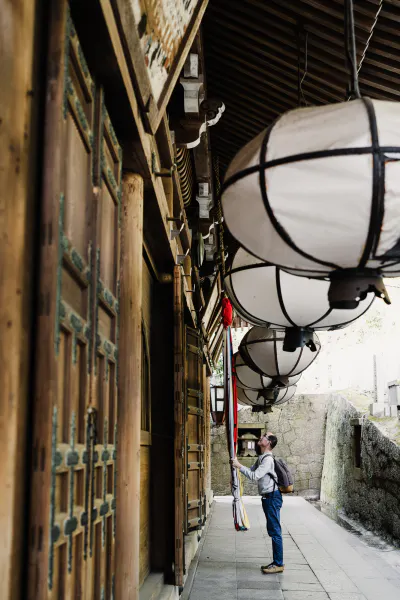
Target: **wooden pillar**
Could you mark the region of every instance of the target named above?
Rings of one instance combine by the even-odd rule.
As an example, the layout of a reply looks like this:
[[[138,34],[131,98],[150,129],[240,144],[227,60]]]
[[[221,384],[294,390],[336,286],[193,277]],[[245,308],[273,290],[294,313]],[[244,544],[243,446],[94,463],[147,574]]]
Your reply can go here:
[[[37,11],[37,1],[15,0],[2,3],[0,13],[0,138],[0,312],[0,468],[0,529],[1,533],[0,556],[0,584],[2,600],[9,600],[20,597],[22,585],[27,576],[21,568],[24,555],[24,511],[27,503],[25,486],[26,470],[26,437],[29,367],[31,345],[33,236],[36,156],[35,137],[36,107],[39,94],[35,82],[34,50],[35,46],[35,22]]]
[[[138,600],[139,595],[140,501],[140,440],[141,418],[141,382],[142,340],[141,336],[142,318],[142,257],[143,235],[143,180],[141,176],[129,173],[124,175],[123,182],[121,231],[120,316],[119,363],[119,382],[117,468],[117,483],[115,593],[116,600]]]

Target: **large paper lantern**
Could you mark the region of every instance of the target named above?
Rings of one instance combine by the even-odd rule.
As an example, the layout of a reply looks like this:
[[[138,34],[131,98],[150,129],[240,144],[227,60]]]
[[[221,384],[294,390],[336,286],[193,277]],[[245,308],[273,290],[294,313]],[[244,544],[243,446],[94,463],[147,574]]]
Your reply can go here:
[[[236,377],[237,387],[242,389],[263,390],[279,387],[286,387],[294,385],[298,382],[301,377],[301,374],[291,377],[283,377],[271,378],[263,375],[255,371],[248,366],[238,352],[234,356],[235,371]]]
[[[366,312],[374,300],[374,296],[366,298],[358,303],[357,309],[349,310],[330,309],[328,299],[329,281],[295,276],[256,258],[241,247],[234,256],[231,267],[225,277],[225,286],[230,299],[238,314],[244,319],[252,324],[274,328],[288,328],[285,339],[285,349],[289,350],[307,343],[314,330],[332,330],[344,327]]]
[[[296,385],[291,386],[274,390],[269,390],[268,394],[263,393],[262,390],[238,389],[238,402],[243,405],[252,406],[273,406],[282,404],[293,398],[296,392]]]
[[[390,303],[382,278],[400,275],[400,103],[366,98],[360,98],[348,102],[289,111],[245,146],[234,158],[227,172],[222,192],[222,206],[227,227],[240,244],[255,256],[299,275],[330,278],[329,300],[331,308],[354,308],[371,290]]]
[[[254,370],[271,378],[282,377],[290,377],[298,375],[308,368],[318,355],[321,347],[318,336],[314,334],[315,351],[312,351],[309,346],[303,346],[292,352],[283,351],[285,332],[280,330],[275,330],[259,327],[254,327],[246,333],[239,346],[239,352],[244,362]]]

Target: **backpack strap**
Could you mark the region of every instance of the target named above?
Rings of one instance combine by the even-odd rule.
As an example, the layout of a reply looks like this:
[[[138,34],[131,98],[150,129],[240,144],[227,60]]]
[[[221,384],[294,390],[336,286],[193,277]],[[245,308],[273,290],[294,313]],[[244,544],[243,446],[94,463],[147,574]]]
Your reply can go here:
[[[275,491],[276,489],[280,489],[278,487],[278,480],[276,475],[276,477],[270,472],[267,473],[273,481],[274,483],[274,487],[273,491]],[[275,466],[275,461],[274,457],[272,454],[272,453],[265,456],[263,456],[259,464],[261,465],[261,464],[266,457],[267,456],[272,456],[273,461]]]

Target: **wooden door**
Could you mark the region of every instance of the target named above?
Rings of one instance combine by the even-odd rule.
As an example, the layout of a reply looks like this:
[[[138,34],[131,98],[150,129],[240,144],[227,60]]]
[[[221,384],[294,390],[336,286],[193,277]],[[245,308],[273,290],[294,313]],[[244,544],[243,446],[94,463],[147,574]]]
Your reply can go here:
[[[53,3],[50,19],[50,40],[45,137],[44,186],[41,220],[41,255],[35,367],[35,394],[33,400],[34,431],[33,435],[29,598],[109,600],[113,593],[115,511],[117,375],[118,361],[118,301],[119,215],[121,172],[121,152],[105,107],[101,91],[96,89],[65,2],[60,0]]]
[[[186,530],[188,531],[200,528],[205,523],[205,508],[204,477],[205,469],[204,458],[205,438],[203,396],[203,353],[201,337],[199,333],[190,327],[185,327],[185,349],[186,353],[185,370],[186,421]]]
[[[175,265],[174,270],[174,429],[174,444],[175,506],[175,558],[174,563],[175,585],[179,587],[183,586],[185,570],[185,559],[184,538],[186,514],[186,506],[185,487],[186,477],[185,427],[186,423],[185,414],[185,395],[184,391],[185,385],[185,379],[184,363],[185,365],[183,314],[183,289],[181,267]]]
[[[117,384],[118,380],[118,325],[120,237],[120,205],[122,157],[120,148],[102,97],[101,92],[98,96],[99,129],[99,163],[95,165],[95,175],[98,168],[100,189],[97,195],[95,206],[96,214],[96,235],[94,249],[93,312],[94,316],[93,355],[93,387],[88,416],[94,423],[93,432],[89,432],[93,441],[93,449],[89,456],[90,461],[91,493],[90,503],[91,507],[89,553],[91,563],[88,584],[88,598],[96,600],[114,598],[114,574],[116,507],[117,414],[118,408]]]

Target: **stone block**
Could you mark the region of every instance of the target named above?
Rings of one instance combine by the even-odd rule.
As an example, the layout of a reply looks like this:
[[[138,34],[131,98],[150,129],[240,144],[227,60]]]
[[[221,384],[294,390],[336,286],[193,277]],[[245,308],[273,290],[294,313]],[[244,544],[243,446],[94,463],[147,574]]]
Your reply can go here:
[[[320,489],[321,479],[320,477],[318,478],[310,478],[309,480],[309,484],[310,488],[316,489]]]
[[[286,434],[285,432],[283,437],[285,444],[290,444],[296,440],[298,436],[297,435],[293,430],[289,430]]]
[[[311,477],[316,477],[320,478],[322,473],[322,465],[318,462],[314,462],[309,465],[309,470],[311,474]]]
[[[330,593],[329,596],[330,600],[367,600],[365,596],[361,594],[357,593],[348,593],[336,592],[334,593]]]
[[[269,590],[260,588],[262,589],[238,589],[237,594],[238,600],[283,600],[283,595],[281,590]]]
[[[303,591],[285,591],[284,598],[286,600],[329,600],[328,595],[324,592],[307,591],[301,590]]]
[[[307,446],[305,440],[297,438],[291,445],[291,451],[296,454],[304,454],[305,451]]]
[[[320,570],[313,570],[324,588],[326,592],[353,592],[357,593],[358,589],[348,576],[340,569],[334,571]]]
[[[385,407],[386,405],[382,403],[374,403],[369,405],[369,408],[371,416],[380,417],[384,417],[385,415]]]

